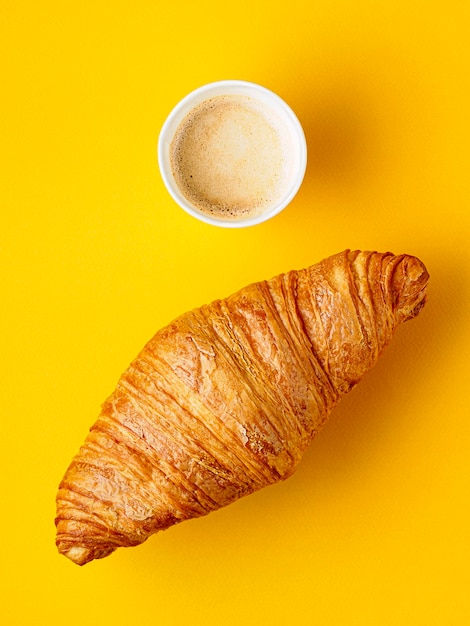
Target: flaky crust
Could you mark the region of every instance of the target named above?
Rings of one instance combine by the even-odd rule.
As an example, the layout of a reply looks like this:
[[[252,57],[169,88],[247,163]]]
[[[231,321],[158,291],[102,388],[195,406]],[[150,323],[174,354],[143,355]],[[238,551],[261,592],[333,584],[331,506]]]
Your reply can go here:
[[[376,362],[399,323],[417,315],[425,302],[428,275],[424,266],[416,257],[388,253],[344,251],[304,270],[290,272],[249,286],[229,297],[186,313],[155,334],[123,374],[61,482],[57,498],[57,545],[60,552],[79,565],[108,555],[118,547],[138,545],[154,533],[182,521],[208,513],[293,474],[305,450],[341,396],[350,390]]]

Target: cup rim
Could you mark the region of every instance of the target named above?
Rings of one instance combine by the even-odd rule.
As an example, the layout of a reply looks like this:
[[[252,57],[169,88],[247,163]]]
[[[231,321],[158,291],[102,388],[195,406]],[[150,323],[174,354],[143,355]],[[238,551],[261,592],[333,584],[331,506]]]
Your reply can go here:
[[[182,98],[172,109],[163,124],[158,137],[157,156],[160,173],[166,188],[173,200],[188,214],[205,223],[226,228],[241,228],[262,223],[277,215],[289,205],[299,190],[304,178],[307,164],[307,147],[305,135],[301,123],[291,107],[277,94],[269,89],[257,83],[243,80],[221,80],[205,84],[195,89]],[[297,171],[292,182],[287,191],[271,208],[256,215],[236,220],[219,218],[204,213],[191,204],[180,191],[173,177],[169,156],[169,147],[175,132],[184,118],[195,106],[216,95],[231,95],[234,94],[244,94],[254,97],[261,96],[263,100],[272,102],[277,110],[282,112],[295,137],[294,146],[298,163]]]

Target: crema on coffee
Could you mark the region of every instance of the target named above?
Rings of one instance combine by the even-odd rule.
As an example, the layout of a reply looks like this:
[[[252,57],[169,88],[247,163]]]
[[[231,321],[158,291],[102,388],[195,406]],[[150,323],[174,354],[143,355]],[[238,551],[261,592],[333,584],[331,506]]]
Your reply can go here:
[[[269,107],[259,100],[243,95],[222,95],[213,97],[199,104],[187,114],[177,129],[170,147],[170,159],[173,176],[182,194],[199,210],[214,217],[230,220],[255,216],[275,205],[283,195],[289,182],[291,164],[289,135],[284,123]]]

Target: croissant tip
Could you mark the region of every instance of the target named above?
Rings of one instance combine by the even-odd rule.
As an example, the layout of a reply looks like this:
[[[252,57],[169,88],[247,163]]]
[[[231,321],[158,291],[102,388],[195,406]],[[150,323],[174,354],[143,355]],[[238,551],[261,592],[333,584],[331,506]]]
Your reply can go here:
[[[60,542],[57,542],[58,552],[77,565],[82,566],[96,559],[104,558],[113,552],[116,548],[106,548],[98,549],[75,545],[64,545]]]
[[[60,552],[69,559],[76,564],[82,566],[94,558],[90,555],[91,551],[89,549],[77,546],[74,546],[63,552]]]
[[[414,256],[403,255],[400,260],[394,273],[393,280],[393,286],[397,296],[396,309],[397,315],[400,321],[406,321],[417,316],[427,302],[427,293],[426,291],[429,280],[429,274],[425,265],[420,259]]]

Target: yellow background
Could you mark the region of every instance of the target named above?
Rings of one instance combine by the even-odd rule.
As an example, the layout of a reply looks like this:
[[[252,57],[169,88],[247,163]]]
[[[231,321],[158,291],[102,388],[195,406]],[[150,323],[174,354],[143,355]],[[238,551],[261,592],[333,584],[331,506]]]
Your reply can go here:
[[[470,3],[465,0],[332,1],[316,0],[209,2],[92,1],[72,2],[2,0],[0,11],[0,173],[1,597],[2,622],[11,625],[247,624],[384,625],[469,625],[470,508],[469,313],[470,263]],[[348,247],[418,254],[430,271],[429,302],[419,317],[401,328],[375,370],[342,402],[292,478],[214,513],[152,537],[147,543],[79,568],[56,553],[54,519],[57,484],[122,371],[155,331],[186,310],[232,292],[250,282],[313,263]],[[310,158],[304,184],[291,206],[270,222],[244,230],[221,229],[197,222],[178,209],[165,190],[156,165],[156,142],[163,121],[180,98],[206,82],[230,78],[256,81],[280,94],[298,114],[306,133]]]

